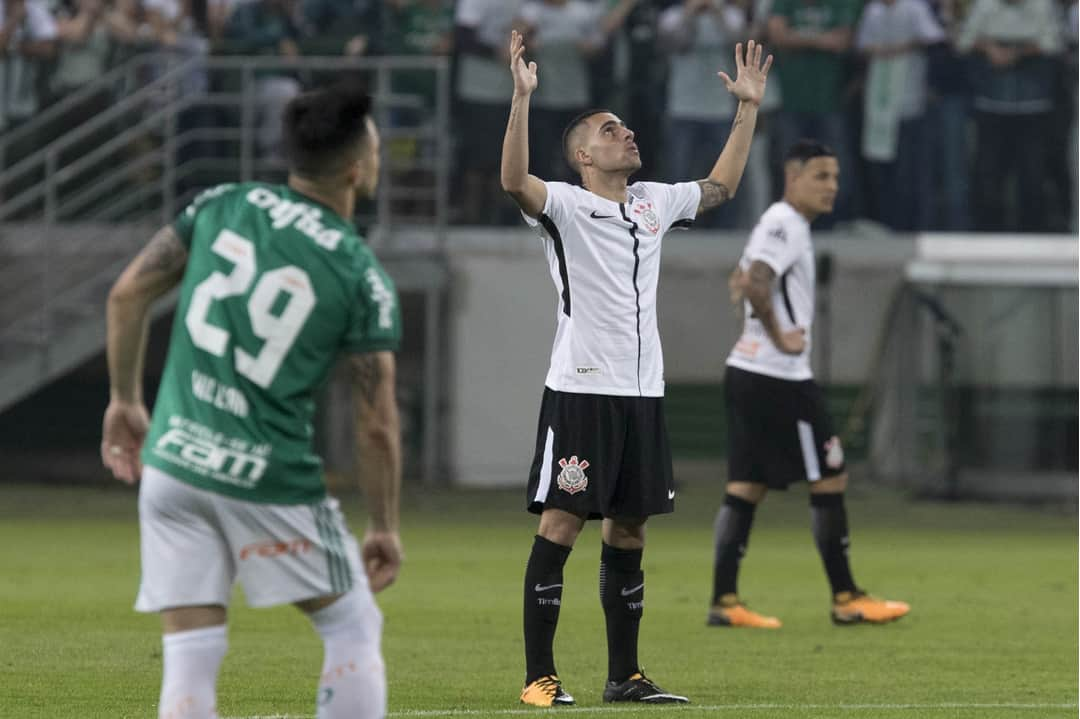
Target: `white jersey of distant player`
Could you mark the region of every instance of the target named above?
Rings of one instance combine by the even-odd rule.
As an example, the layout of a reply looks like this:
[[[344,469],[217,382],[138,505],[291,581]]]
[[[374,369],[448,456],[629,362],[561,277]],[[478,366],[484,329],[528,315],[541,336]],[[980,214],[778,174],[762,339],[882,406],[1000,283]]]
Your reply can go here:
[[[555,391],[591,394],[660,397],[664,392],[662,352],[656,317],[656,298],[663,236],[671,227],[686,228],[693,222],[700,199],[700,187],[692,182],[673,184],[639,182],[629,186],[627,201],[620,203],[605,199],[583,188],[560,182],[547,182],[547,201],[538,219],[526,218],[527,223],[540,229],[553,281],[558,293],[557,326],[546,386]]]
[[[773,343],[756,317],[748,300],[744,300],[744,329],[726,363],[744,370],[787,380],[805,380],[813,377],[810,361],[814,312],[815,263],[809,222],[788,203],[780,200],[766,210],[752,232],[738,266],[746,272],[754,261],[763,261],[776,273],[771,299],[774,313],[781,331],[788,331],[797,327],[804,328],[806,344],[801,355],[783,354]]]

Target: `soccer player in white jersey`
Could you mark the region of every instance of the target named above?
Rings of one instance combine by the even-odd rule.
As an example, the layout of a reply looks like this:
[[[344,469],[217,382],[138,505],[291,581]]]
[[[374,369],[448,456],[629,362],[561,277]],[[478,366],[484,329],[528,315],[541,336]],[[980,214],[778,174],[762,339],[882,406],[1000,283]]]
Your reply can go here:
[[[539,230],[558,297],[556,334],[541,407],[535,454],[528,489],[528,510],[541,516],[526,570],[524,592],[525,684],[520,701],[537,707],[574,704],[557,675],[553,657],[553,641],[561,603],[564,564],[587,519],[603,519],[599,593],[607,621],[608,675],[603,697],[606,702],[685,703],[687,698],[666,692],[642,674],[637,655],[638,628],[644,604],[644,577],[641,567],[647,517],[673,511],[675,491],[663,407],[663,367],[656,312],[661,243],[668,229],[688,226],[697,216],[733,196],[744,170],[772,56],[762,61],[762,48],[753,42],[735,48],[736,79],[722,72],[701,82],[722,82],[740,102],[728,141],[707,178],[673,185],[628,180],[643,165],[631,131],[615,114],[601,109],[582,113],[565,128],[563,146],[565,158],[581,179],[581,186],[541,180],[528,172],[528,118],[530,97],[539,82],[536,62],[525,63],[523,39],[515,32],[511,36],[510,51],[514,90],[503,147],[501,185],[515,199],[528,223]]]
[[[216,718],[216,680],[226,649],[226,611],[235,581],[242,583],[249,604],[259,607],[290,603],[306,613],[325,644],[324,661],[316,699],[318,719],[376,719],[386,714],[386,681],[380,647],[382,618],[373,595],[394,581],[402,561],[397,519],[401,455],[394,382],[396,352],[402,331],[395,287],[351,223],[356,198],[373,194],[378,179],[379,139],[366,93],[337,87],[301,95],[288,104],[283,122],[290,167],[288,185],[228,184],[207,190],[156,235],[111,288],[107,309],[110,400],[103,422],[102,459],[118,479],[131,483],[141,478],[139,505],[142,571],[136,610],[161,613],[163,628],[163,674],[158,717]],[[314,395],[341,354],[348,360],[354,383],[358,476],[367,496],[370,523],[361,549],[348,531],[337,502],[326,494],[320,458],[312,450]],[[150,303],[179,283],[180,291],[165,369],[149,427],[140,385]]]
[[[709,625],[780,628],[780,620],[751,611],[740,601],[736,586],[738,568],[747,546],[755,509],[770,489],[783,490],[796,481],[808,481],[813,533],[832,591],[832,619],[836,624],[883,623],[900,618],[910,611],[906,603],[875,598],[856,587],[848,560],[849,537],[844,495],[848,480],[840,441],[833,431],[822,392],[813,379],[810,363],[811,331],[814,312],[815,262],[810,230],[812,220],[832,210],[839,186],[839,165],[832,150],[815,141],[802,140],[786,153],[784,199],[769,206],[754,229],[731,280],[732,300],[740,304],[744,315],[743,331],[727,361],[724,384],[729,431],[729,473],[725,500],[716,518],[713,598],[707,621]]]

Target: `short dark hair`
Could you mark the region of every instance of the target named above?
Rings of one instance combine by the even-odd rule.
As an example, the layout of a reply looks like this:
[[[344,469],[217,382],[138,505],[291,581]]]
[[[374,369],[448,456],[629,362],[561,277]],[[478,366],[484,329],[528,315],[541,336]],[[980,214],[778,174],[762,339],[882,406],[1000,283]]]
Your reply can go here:
[[[597,114],[604,113],[611,113],[610,110],[602,108],[594,108],[585,111],[574,117],[566,127],[562,135],[562,145],[564,157],[569,165],[577,172],[578,166],[572,155],[569,145],[572,133],[590,117]]]
[[[283,122],[285,153],[291,169],[301,175],[318,176],[331,175],[345,168],[353,159],[353,151],[367,136],[366,118],[370,116],[372,101],[370,95],[361,88],[343,84],[302,93],[290,101],[283,114]]]
[[[804,138],[797,141],[787,150],[784,160],[785,163],[793,160],[803,163],[811,159],[818,157],[836,157],[835,152],[828,146],[816,140]]]

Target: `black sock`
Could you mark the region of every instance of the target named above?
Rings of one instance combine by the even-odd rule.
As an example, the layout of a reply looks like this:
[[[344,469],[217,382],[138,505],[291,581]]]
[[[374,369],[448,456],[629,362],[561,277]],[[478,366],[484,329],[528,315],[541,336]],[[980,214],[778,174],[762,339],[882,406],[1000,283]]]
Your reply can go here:
[[[605,613],[609,661],[608,680],[622,682],[639,670],[637,654],[638,635],[644,602],[644,575],[640,568],[643,550],[619,549],[603,543],[600,570],[600,598]]]
[[[553,642],[558,620],[563,586],[563,568],[572,548],[557,544],[537,535],[534,541],[526,568],[524,588],[524,638],[526,661],[526,685],[545,675],[556,674],[553,656]]]
[[[856,587],[851,572],[848,558],[849,536],[843,493],[810,493],[813,536],[824,565],[834,595],[843,591],[855,591]]]
[[[737,594],[737,576],[740,563],[746,552],[756,506],[755,504],[732,494],[726,494],[724,503],[718,512],[714,523],[715,537],[713,605],[718,604],[725,594]]]

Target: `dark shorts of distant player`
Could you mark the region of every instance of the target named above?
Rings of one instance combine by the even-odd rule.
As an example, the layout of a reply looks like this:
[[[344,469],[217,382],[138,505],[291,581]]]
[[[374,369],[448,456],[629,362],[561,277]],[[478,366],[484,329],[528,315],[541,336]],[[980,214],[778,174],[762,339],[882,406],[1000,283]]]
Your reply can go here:
[[[728,424],[728,480],[766,484],[769,488],[783,490],[796,481],[814,481],[843,474],[845,470],[843,450],[833,428],[820,387],[812,380],[797,381],[780,379],[728,366],[725,373],[724,389]]]
[[[598,395],[558,392],[545,387],[540,414],[535,454],[530,473],[528,492],[528,511],[538,514],[548,508],[560,509],[588,519],[609,517],[639,518],[673,512],[675,495],[670,447],[664,416],[663,398]]]

